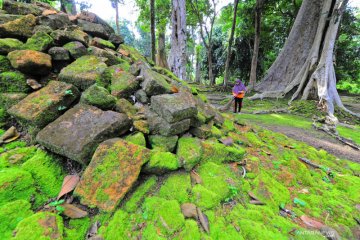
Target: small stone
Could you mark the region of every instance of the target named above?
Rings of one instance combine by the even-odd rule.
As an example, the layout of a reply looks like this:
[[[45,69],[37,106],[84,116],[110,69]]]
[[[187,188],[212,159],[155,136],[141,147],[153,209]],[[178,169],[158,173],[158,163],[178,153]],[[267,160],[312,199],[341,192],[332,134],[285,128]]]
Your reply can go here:
[[[149,139],[152,149],[154,149],[166,152],[172,152],[174,151],[178,141],[178,136],[169,136],[169,137],[158,135],[151,135],[150,134]]]
[[[103,111],[95,107],[82,104],[78,104],[63,115],[40,131],[36,138],[39,143],[54,152],[67,157],[82,164],[87,164],[92,155],[99,143],[109,138],[119,136],[127,132],[131,126],[131,120],[124,114],[117,113],[112,111]]]
[[[341,238],[338,232],[334,229],[330,227],[326,226],[325,226],[321,228],[320,227],[320,231],[323,235],[324,236],[328,239],[331,240],[340,240]]]
[[[108,90],[95,84],[87,89],[88,90],[84,91],[79,102],[95,106],[101,109],[106,110],[112,109],[115,105],[117,99],[108,92]]]
[[[124,40],[122,36],[118,35],[113,33],[113,34],[110,35],[109,40],[110,42],[114,44],[117,49],[121,43],[122,45],[124,42]]]
[[[192,218],[196,220],[197,220],[197,216],[198,216],[197,214],[196,205],[192,203],[185,203],[181,205],[181,210],[184,216],[184,217],[188,218]]]
[[[86,47],[80,42],[76,41],[68,43],[63,46],[64,49],[68,50],[72,58],[77,59],[83,56],[88,54]]]
[[[144,135],[145,134],[141,132],[137,132],[131,135],[129,135],[124,139],[127,141],[132,143],[146,148],[146,140]]]
[[[17,50],[19,51],[14,51],[9,53],[8,55],[8,59],[9,59],[12,66],[13,67],[24,73],[30,74],[33,75],[46,75],[51,71],[52,65],[51,60],[51,56],[47,54],[32,50]]]
[[[162,152],[154,151],[148,163],[144,166],[143,171],[147,173],[151,173],[159,175],[172,171],[177,170],[180,166],[178,159],[175,154],[169,153],[171,152]]]
[[[149,98],[147,96],[145,91],[141,89],[136,92],[135,93],[136,100],[144,104],[148,103],[149,102]]]
[[[93,207],[97,207],[105,211],[112,211],[119,204],[121,200],[130,189],[136,181],[140,173],[141,168],[144,162],[148,161],[150,156],[149,151],[145,148],[128,142],[122,139],[115,138],[106,141],[100,144],[96,150],[89,165],[86,169],[79,183],[74,192],[75,195],[80,197],[82,204]]]
[[[40,83],[39,83],[34,79],[27,79],[26,81],[27,85],[29,85],[33,90],[37,90],[43,87],[42,86]]]
[[[181,163],[185,169],[187,171],[188,171],[192,170],[194,166],[200,162],[203,150],[202,151],[202,147],[200,139],[196,138],[188,137],[181,137],[178,142],[177,151],[177,155]]]
[[[62,47],[51,47],[48,52],[51,56],[53,61],[69,61],[70,59],[70,54],[68,50]]]

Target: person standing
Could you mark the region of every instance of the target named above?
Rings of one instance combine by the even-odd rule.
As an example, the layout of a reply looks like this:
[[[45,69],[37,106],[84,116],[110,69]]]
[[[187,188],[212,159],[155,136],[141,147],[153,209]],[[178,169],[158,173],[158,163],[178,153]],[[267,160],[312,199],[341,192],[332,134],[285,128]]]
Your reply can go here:
[[[234,97],[235,101],[234,109],[234,113],[241,112],[242,104],[243,99],[246,91],[247,90],[245,86],[240,79],[237,79],[235,82],[235,84],[232,90],[232,93]]]

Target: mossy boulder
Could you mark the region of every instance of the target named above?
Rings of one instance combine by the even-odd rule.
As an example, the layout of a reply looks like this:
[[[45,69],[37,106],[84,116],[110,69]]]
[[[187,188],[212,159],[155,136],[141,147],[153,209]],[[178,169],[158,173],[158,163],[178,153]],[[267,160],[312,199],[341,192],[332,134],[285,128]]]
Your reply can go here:
[[[32,146],[33,147],[21,147],[10,150],[5,152],[0,155],[0,169],[7,168],[15,166],[20,166],[35,155],[37,148]]]
[[[52,46],[54,41],[52,37],[48,34],[46,32],[42,32],[40,31],[36,33],[32,36],[32,37],[28,39],[26,43],[24,44],[22,48],[24,49],[38,51],[43,52],[47,50]]]
[[[158,196],[165,199],[170,200],[175,200],[181,204],[189,202],[190,198],[191,189],[192,189],[191,183],[190,174],[182,172],[175,172],[177,173],[173,173],[165,179],[158,193]]]
[[[189,119],[197,115],[197,110],[193,100],[191,94],[181,93],[176,93],[174,94],[166,94],[154,96],[151,97],[151,107],[155,112],[169,123],[174,123],[185,119]]]
[[[202,142],[203,150],[202,161],[208,161],[217,163],[234,162],[238,162],[242,160],[246,152],[245,149],[237,145],[231,146],[225,146],[224,144],[220,143],[217,142],[212,139],[210,139]]]
[[[30,201],[33,194],[35,194],[34,181],[30,173],[26,171],[20,169],[14,168],[6,168],[0,170],[0,205],[17,200],[23,200]]]
[[[91,221],[89,217],[85,217],[87,218],[77,219],[71,219],[68,224],[64,229],[64,239],[67,240],[81,240],[85,239],[88,231],[91,226]]]
[[[103,24],[95,23],[88,21],[80,19],[78,19],[77,23],[80,28],[85,32],[92,36],[97,37],[103,38],[104,39],[108,39],[113,32],[114,34],[114,32],[113,28],[109,27],[108,27],[105,25],[106,23]]]
[[[105,63],[109,66],[111,66],[123,63],[126,61],[122,59],[121,59],[119,55],[116,51],[109,49],[103,49],[93,46],[91,46],[87,49],[88,53],[88,54],[103,58],[107,58],[106,59]]]
[[[114,44],[109,41],[96,37],[94,38],[93,38],[90,44],[90,45],[100,48],[105,49],[103,48],[115,49],[115,48]]]
[[[29,239],[29,235],[33,239],[63,239],[63,229],[64,227],[62,217],[54,213],[46,212],[39,212],[26,218],[19,223],[15,229],[13,239],[17,239],[21,240]]]
[[[202,151],[202,147],[201,140],[197,138],[187,137],[181,137],[178,142],[177,151],[177,155],[182,165],[185,169],[185,170],[190,171],[194,166],[200,162],[203,150]]]
[[[171,88],[171,86],[162,75],[149,69],[145,69],[147,68],[145,66],[142,70],[141,74],[144,78],[144,80],[141,85],[143,90],[145,91],[148,96],[158,95],[161,94],[172,93]]]
[[[88,45],[89,38],[88,34],[87,34],[80,29],[78,28],[74,29],[67,29],[61,30],[59,29],[54,31],[50,34],[51,36],[54,40],[57,45],[63,45],[70,42],[75,41],[76,41],[80,42],[86,46]]]
[[[167,136],[155,135],[151,135],[150,134],[149,139],[152,149],[167,152],[172,152],[174,151],[178,141],[178,136]]]
[[[47,54],[40,52],[32,50],[17,50],[19,51],[14,51],[9,53],[8,55],[8,59],[9,59],[12,66],[13,67],[24,73],[32,75],[46,75],[50,72],[52,67],[51,56]]]
[[[176,155],[169,152],[162,152],[154,151],[151,156],[150,160],[149,161],[144,167],[143,171],[147,173],[151,173],[159,175],[164,174],[164,173],[176,170],[180,167],[180,164],[178,159]]]
[[[69,61],[70,59],[70,54],[68,50],[62,47],[51,47],[48,52],[51,56],[53,61]]]
[[[116,101],[115,109],[117,112],[124,113],[129,117],[131,118],[135,115],[137,111],[134,105],[133,105],[127,100],[123,98],[120,99]]]
[[[68,50],[72,58],[77,59],[83,56],[88,54],[86,47],[80,42],[78,41],[73,41],[68,43],[63,46],[64,49]]]
[[[19,222],[25,218],[26,218],[32,215],[33,213],[31,210],[31,205],[28,201],[24,200],[16,200],[3,205],[0,208],[0,239],[10,239],[12,236],[13,231],[16,227]]]
[[[33,93],[29,95],[18,103],[9,109],[8,113],[13,116],[24,126],[34,126],[40,128],[44,127],[49,123],[53,121],[62,114],[63,108],[67,108],[76,100],[79,95],[79,91],[73,85],[62,82],[56,81],[51,81],[48,85],[40,90]]]
[[[12,72],[4,72],[0,73],[0,92],[6,92],[11,93],[20,92],[28,92],[30,89],[26,82],[26,76],[23,74],[19,72],[15,71],[10,71]]]
[[[24,16],[15,20],[2,24],[0,24],[0,37],[25,39],[31,37],[32,35],[32,31],[36,24],[36,18],[34,15],[30,14],[25,16]]]
[[[130,46],[125,44],[121,44],[118,50],[118,52],[124,56],[129,58],[134,62],[142,61],[143,62],[147,62],[146,58],[138,51],[134,48]]]
[[[0,55],[0,73],[4,72],[11,71],[12,68],[10,62],[6,56],[4,56]]]
[[[131,121],[126,115],[111,111],[103,111],[95,107],[83,104],[78,104],[53,122],[48,125],[38,133],[36,140],[41,144],[50,150],[56,153],[69,158],[82,164],[87,164],[99,143],[109,138],[119,136],[127,132],[131,126]]]
[[[80,102],[85,104],[92,105],[104,110],[112,109],[115,105],[117,99],[113,96],[104,88],[95,84],[90,87],[83,92],[81,97]]]
[[[142,132],[138,132],[127,136],[125,139],[127,141],[140,146],[145,147],[146,147],[146,140],[144,134]]]
[[[0,39],[0,54],[4,54],[5,55],[12,51],[18,50],[21,49],[24,43],[19,40],[10,38],[3,38],[5,39]]]
[[[97,83],[101,86],[105,85],[103,84],[101,76],[107,67],[103,60],[103,59],[93,56],[84,56],[79,58],[74,62],[61,70],[59,76],[59,80],[73,84],[80,89],[84,90],[96,83]]]
[[[42,11],[42,9],[36,5],[34,4],[28,4],[24,2],[20,2],[9,0],[4,0],[3,5],[3,10],[10,14],[22,15],[33,14],[36,16],[37,16],[41,15]]]
[[[65,178],[64,177],[64,173],[61,164],[60,160],[53,157],[44,151],[39,149],[33,156],[22,164],[21,169],[25,170],[30,173],[35,181],[35,186],[37,190],[37,194],[35,197],[35,207],[40,206],[48,201],[48,199],[56,197],[61,188],[62,183],[61,179]]]
[[[150,158],[150,152],[145,148],[128,142],[122,139],[115,138],[106,141],[99,145],[89,165],[86,169],[78,185],[75,190],[74,194],[80,197],[81,203],[93,207],[97,207],[105,211],[111,211],[116,207],[138,178],[142,165]]]

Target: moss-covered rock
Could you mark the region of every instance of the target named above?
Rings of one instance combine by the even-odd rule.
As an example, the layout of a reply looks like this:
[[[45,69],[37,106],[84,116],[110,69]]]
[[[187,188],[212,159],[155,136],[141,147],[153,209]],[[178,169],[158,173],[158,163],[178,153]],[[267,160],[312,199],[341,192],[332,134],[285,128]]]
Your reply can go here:
[[[13,231],[19,222],[25,218],[33,214],[31,210],[31,205],[28,201],[24,200],[15,200],[17,201],[10,202],[1,206],[0,209],[0,239],[10,239],[12,236]]]
[[[52,67],[51,56],[47,54],[40,52],[32,50],[19,50],[17,51],[13,51],[8,54],[8,59],[9,59],[12,66],[13,67],[24,73],[30,74],[31,75],[46,75],[50,72]]]
[[[127,57],[131,58],[133,62],[136,62],[140,60],[143,62],[147,62],[145,57],[143,56],[134,48],[125,44],[121,44],[118,50],[119,53],[126,57]]]
[[[4,54],[5,55],[12,51],[19,50],[23,46],[23,42],[20,41],[16,39],[8,38],[4,38],[6,39],[0,39],[0,54]]]
[[[152,148],[152,149],[167,152],[172,152],[174,151],[178,141],[178,136],[167,136],[169,137],[158,135],[150,135],[149,138],[150,144]]]
[[[0,73],[0,92],[11,92],[9,93],[16,92],[27,92],[31,89],[30,88],[27,84],[25,75],[19,72],[15,71],[10,71],[12,72],[4,72]]]
[[[246,152],[245,149],[237,145],[231,146],[226,146],[223,144],[216,142],[212,140],[207,140],[202,142],[203,150],[202,161],[208,161],[217,163],[232,162],[238,162],[242,160]]]
[[[69,51],[70,54],[72,58],[77,59],[83,56],[88,54],[86,47],[80,42],[78,41],[73,41],[75,42],[70,42],[64,45],[63,48]]]
[[[86,217],[87,218],[77,219],[72,219],[70,220],[68,225],[64,229],[64,239],[67,240],[82,240],[86,238],[86,234],[89,229],[91,225],[91,223],[90,218]]]
[[[196,138],[188,137],[183,137],[179,139],[177,149],[177,155],[182,165],[185,169],[185,170],[190,171],[194,166],[200,162],[202,154],[202,147],[200,139]]]
[[[24,2],[11,1],[7,0],[5,1],[3,1],[3,10],[10,14],[22,15],[33,14],[36,16],[37,16],[41,15],[42,11],[42,8],[34,4],[28,4]]]
[[[115,109],[117,112],[124,113],[130,118],[133,118],[137,111],[135,107],[127,100],[123,98],[121,98],[116,102]]]
[[[82,31],[81,29],[77,28],[75,29],[67,29],[61,30],[59,29],[54,31],[50,34],[53,39],[54,39],[56,44],[59,45],[63,45],[70,42],[75,41],[76,41],[80,42],[86,46],[88,45],[89,38],[88,34]]]
[[[145,147],[146,147],[146,140],[144,134],[141,132],[137,132],[131,135],[129,135],[124,139],[127,141],[140,146]]]
[[[12,106],[16,104],[27,96],[27,94],[25,93],[0,93],[0,106],[7,110],[8,109],[12,107]]]
[[[136,181],[140,172],[142,164],[148,160],[150,155],[148,150],[138,145],[133,144],[121,139],[110,139],[99,145],[89,165],[86,169],[82,177],[80,182],[73,193],[81,198],[81,203],[93,207],[97,207],[105,211],[110,211],[114,209]],[[94,181],[99,184],[93,185]]]
[[[54,41],[52,37],[48,34],[45,32],[40,31],[36,33],[32,36],[32,37],[28,39],[26,43],[24,44],[22,48],[25,49],[38,51],[42,52],[48,50],[52,45]]]
[[[148,96],[152,96],[161,94],[172,93],[171,88],[171,86],[162,75],[150,69],[145,69],[141,71],[144,78],[144,80],[142,83],[142,88],[146,93]]]
[[[115,46],[109,41],[96,37],[92,39],[91,44],[92,45],[99,48],[103,48],[104,50],[104,48],[115,49]]]
[[[165,199],[171,200],[175,200],[181,204],[189,202],[191,189],[191,184],[190,175],[186,173],[181,173],[177,172],[172,174],[166,179],[164,181],[158,193],[158,196]]]
[[[126,63],[128,62],[120,58],[119,54],[115,51],[110,49],[102,49],[97,47],[91,46],[86,50],[88,50],[88,54],[103,58],[106,58],[105,63],[109,66],[117,65],[118,64]]]
[[[116,211],[116,212],[106,228],[102,231],[101,236],[105,238],[105,239],[109,239],[118,240],[127,239],[132,236],[135,232],[131,229],[132,225],[130,221],[131,219],[128,213],[120,209],[120,210]]]
[[[0,170],[0,205],[17,200],[23,200],[30,201],[31,197],[35,192],[34,181],[30,173],[26,172],[26,171],[15,168],[8,168],[10,169],[5,168],[5,169]]]
[[[104,88],[95,84],[90,87],[83,92],[81,97],[80,102],[83,103],[95,106],[101,109],[106,110],[112,109],[115,105],[117,99],[113,96]]]
[[[34,15],[30,14],[25,16],[24,16],[15,20],[2,24],[0,24],[0,37],[10,37],[24,39],[28,38],[32,36],[32,31],[36,24],[36,18]]]
[[[6,56],[4,56],[0,55],[0,73],[5,72],[11,71],[12,68],[10,62]]]
[[[61,179],[65,178],[64,177],[64,173],[61,164],[60,160],[51,156],[42,150],[37,150],[34,156],[29,159],[23,164],[21,168],[26,171],[30,173],[35,181],[35,186],[37,190],[37,194],[35,197],[35,207],[39,206],[45,203],[48,199],[56,197],[58,193],[61,188],[62,183]]]
[[[53,213],[47,212],[39,212],[26,218],[19,223],[16,228],[14,232],[15,232],[13,239],[22,240],[29,239],[29,236],[31,236],[31,239],[63,239],[63,229],[64,227],[62,218],[58,215]]]
[[[34,156],[36,152],[37,148],[32,146],[30,147],[21,147],[10,150],[1,154],[0,157],[0,169],[5,168],[13,167],[14,166],[18,166],[22,164]]]
[[[29,95],[18,103],[10,108],[8,111],[10,115],[14,116],[23,126],[32,126],[40,128],[55,120],[59,116],[60,116],[63,110],[68,108],[77,98],[80,92],[73,85],[62,82],[56,81],[51,81],[48,85],[40,90],[33,93]]]
[[[66,67],[62,69],[59,75],[59,79],[62,81],[74,84],[74,85],[82,90],[84,90],[97,82],[100,86],[107,86],[102,80],[101,76],[107,67],[105,63],[102,61],[103,59],[93,56],[84,56],[79,58],[74,62]]]
[[[159,152],[155,150],[156,151],[153,151],[152,155],[148,163],[144,166],[143,170],[147,173],[151,173],[158,174],[158,175],[163,174],[167,172],[177,170],[180,166],[179,160],[178,160],[177,156],[169,152]]]

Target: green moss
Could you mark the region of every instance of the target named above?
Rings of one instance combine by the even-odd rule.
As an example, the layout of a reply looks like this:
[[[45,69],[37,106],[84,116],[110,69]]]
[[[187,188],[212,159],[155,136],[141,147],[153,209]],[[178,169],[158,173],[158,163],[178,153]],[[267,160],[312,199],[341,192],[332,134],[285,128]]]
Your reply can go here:
[[[99,38],[97,38],[99,42],[102,46],[103,47],[109,48],[111,49],[115,49],[114,43],[113,45],[111,42],[110,42],[106,40]]]
[[[157,66],[155,67],[153,67],[152,70],[157,72],[170,78],[178,82],[182,82],[183,81],[179,79],[174,73],[167,69]]]
[[[194,166],[200,162],[202,154],[202,148],[201,141],[197,138],[187,137],[183,137],[179,139],[178,144],[177,151],[177,155],[182,164],[185,169],[185,170],[190,171]]]
[[[8,169],[4,169],[0,170],[0,205],[16,200],[23,200],[30,201],[31,197],[35,192],[34,181],[30,173],[16,168],[12,168]]]
[[[20,141],[13,141],[15,142],[6,143],[8,144],[3,144],[0,149],[0,153],[2,153],[19,147],[24,147],[26,146],[26,142]],[[0,137],[2,134],[4,133],[0,133]]]
[[[10,239],[13,231],[19,222],[25,218],[33,214],[31,210],[31,205],[28,201],[24,200],[15,200],[17,201],[10,202],[1,206],[0,209],[0,239]]]
[[[23,148],[16,148],[6,152],[0,155],[0,169],[5,168],[6,168],[22,164],[28,160],[33,157],[36,152],[36,147],[27,147]]]
[[[58,160],[52,157],[42,150],[38,150],[34,156],[22,165],[22,169],[27,171],[31,174],[35,181],[36,187],[39,194],[36,195],[35,202],[36,207],[41,205],[47,201],[50,198],[56,197],[58,193],[61,188],[62,182],[64,175],[62,168]]]
[[[86,234],[91,224],[90,218],[86,217],[87,218],[77,219],[72,219],[70,220],[68,225],[64,230],[65,235],[64,238],[66,240],[82,240],[86,238]]]
[[[6,56],[4,56],[0,55],[0,73],[2,72],[6,72],[11,71],[12,68],[10,62]]]
[[[210,234],[211,239],[222,239],[226,240],[239,239],[241,240],[244,239],[241,234],[241,230],[238,232],[235,228],[236,224],[235,223],[226,221],[227,217],[224,217],[216,215],[216,213],[208,211],[204,212],[206,213],[208,217],[210,222]]]
[[[30,38],[27,41],[22,47],[22,49],[40,51],[45,51],[50,48],[54,41],[52,37],[46,33],[44,32],[37,32]]]
[[[7,110],[8,109],[19,102],[27,96],[27,94],[25,93],[0,93],[0,107],[1,107]]]
[[[178,136],[167,136],[169,137],[158,135],[150,135],[149,138],[150,144],[153,150],[154,149],[160,151],[169,152],[173,152],[175,148],[178,141]]]
[[[156,184],[158,179],[156,176],[153,176],[148,179],[142,184],[138,187],[136,189],[124,206],[124,210],[130,213],[133,212],[135,212],[138,208],[139,205],[141,205],[143,200],[144,200],[145,196]]]
[[[360,126],[355,126],[355,129],[352,129],[340,126],[337,126],[337,129],[340,135],[341,136],[352,140],[352,141],[358,145],[360,145]]]
[[[163,183],[159,191],[158,196],[169,200],[175,200],[181,204],[185,203],[189,201],[189,193],[191,189],[191,183],[190,176],[189,174],[181,173],[174,173],[169,176]]]
[[[237,145],[233,146],[234,147],[229,146],[225,146],[224,144],[219,143],[212,140],[202,141],[203,150],[202,161],[205,162],[213,162],[217,163],[232,162],[238,162],[242,160],[244,156],[246,151],[242,148]]]
[[[210,190],[201,185],[195,185],[192,190],[192,195],[191,200],[194,204],[202,209],[212,209],[218,206],[219,206],[220,203],[222,199],[221,196]]]
[[[153,151],[152,155],[149,161],[144,167],[144,171],[150,173],[158,174],[162,174],[171,171],[177,170],[180,166],[177,156],[169,152],[161,152],[154,150],[156,151]]]
[[[4,54],[5,55],[9,53],[10,52],[21,49],[24,43],[16,39],[8,38],[3,38],[5,39],[0,39],[0,54]]]
[[[234,122],[226,118],[222,126],[222,128],[226,131],[231,132],[229,131],[234,131],[235,129]]]
[[[105,81],[107,85],[110,85],[118,76],[122,72],[129,72],[131,67],[129,63],[123,60],[123,63],[108,67],[103,73],[102,76],[104,83]]]
[[[80,102],[87,104],[92,105],[104,110],[108,110],[113,108],[114,107],[117,100],[116,97],[112,96],[105,88],[99,86],[95,85],[93,85],[83,92]]]
[[[176,240],[199,240],[201,239],[201,235],[196,221],[192,220],[186,220],[185,223],[185,225],[181,232],[180,232],[178,237],[174,238]]]
[[[129,54],[131,59],[135,62],[140,61],[138,60],[145,62],[147,62],[146,58],[139,53],[136,49],[125,44],[121,44],[120,46],[120,50],[121,49],[125,51]]]
[[[118,210],[114,215],[108,226],[105,228],[101,234],[105,239],[122,240],[127,238],[132,235],[131,223],[129,220],[129,214],[122,210]]]
[[[126,141],[139,145],[143,147],[146,147],[146,140],[144,134],[142,132],[139,132],[135,133],[131,135],[126,136],[125,139]]]
[[[170,237],[170,236],[183,228],[185,224],[185,220],[180,208],[180,206],[178,202],[174,200],[166,200],[162,198],[154,197],[148,197],[145,201],[142,207],[143,211],[143,216],[146,221],[151,223],[155,225],[155,227],[159,229],[159,233],[163,236]]]
[[[21,221],[17,226],[15,230],[16,233],[13,239],[20,240],[28,240],[30,235],[32,239],[62,239],[63,231],[64,225],[63,227],[63,222],[62,218],[58,215],[53,213],[47,212],[39,212]]]
[[[130,118],[131,118],[135,115],[137,111],[135,107],[127,100],[123,98],[117,100],[115,108],[117,112],[124,113]]]
[[[223,135],[222,131],[215,126],[212,126],[211,131],[212,136],[216,138],[221,138]]]
[[[201,94],[196,95],[204,102],[207,103],[208,101],[207,97],[205,96],[207,95]]]
[[[0,92],[28,92],[30,89],[26,82],[26,78],[25,75],[19,72],[3,72],[1,73],[0,74]]]

